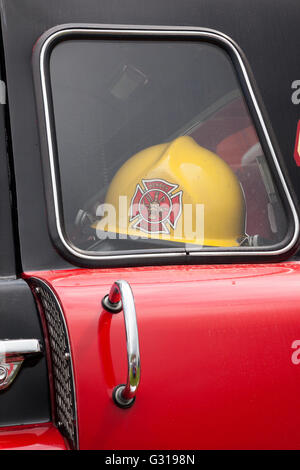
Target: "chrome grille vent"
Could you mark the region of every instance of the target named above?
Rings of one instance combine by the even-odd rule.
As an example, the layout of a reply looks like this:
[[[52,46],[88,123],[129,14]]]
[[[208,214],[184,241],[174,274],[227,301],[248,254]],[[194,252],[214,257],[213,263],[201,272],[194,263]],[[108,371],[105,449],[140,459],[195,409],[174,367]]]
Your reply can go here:
[[[76,404],[75,399],[73,376],[72,363],[67,331],[62,311],[59,303],[56,297],[47,284],[42,281],[32,277],[29,282],[33,288],[37,299],[40,304],[41,312],[44,317],[48,334],[54,390],[55,400],[55,416],[56,424],[61,432],[68,440],[71,448],[77,448]]]

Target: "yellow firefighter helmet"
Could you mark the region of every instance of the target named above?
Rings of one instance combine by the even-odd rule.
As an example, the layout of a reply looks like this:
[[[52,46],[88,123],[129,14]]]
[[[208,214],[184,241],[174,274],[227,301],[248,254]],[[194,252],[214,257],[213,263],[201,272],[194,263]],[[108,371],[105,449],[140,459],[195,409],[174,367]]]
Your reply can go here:
[[[181,136],[171,142],[153,146],[139,152],[126,161],[113,178],[106,195],[105,203],[102,212],[103,217],[94,225],[99,235],[109,232],[134,237],[145,237],[200,245],[229,247],[238,246],[245,237],[245,202],[241,185],[230,167],[217,155],[200,146],[190,136]],[[114,209],[111,215],[106,216],[110,208]]]

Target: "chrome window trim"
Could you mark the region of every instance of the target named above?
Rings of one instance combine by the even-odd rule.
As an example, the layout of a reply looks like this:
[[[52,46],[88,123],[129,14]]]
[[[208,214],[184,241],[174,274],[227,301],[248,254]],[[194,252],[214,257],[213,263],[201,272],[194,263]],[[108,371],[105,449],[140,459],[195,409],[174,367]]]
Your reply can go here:
[[[263,117],[240,52],[233,40],[229,37],[217,31],[204,28],[189,27],[141,26],[137,27],[122,25],[111,26],[103,25],[97,26],[93,25],[71,26],[65,25],[59,30],[54,32],[47,37],[41,47],[39,57],[39,71],[41,83],[47,142],[50,165],[51,178],[56,228],[60,241],[69,253],[79,259],[96,261],[159,258],[171,258],[190,256],[220,257],[263,256],[269,257],[281,255],[289,251],[295,244],[299,236],[299,221],[297,212],[282,172]],[[88,254],[74,248],[64,236],[62,226],[58,195],[58,186],[55,173],[55,164],[49,104],[46,81],[46,54],[51,44],[59,38],[70,36],[75,33],[83,33],[87,35],[111,36],[120,35],[123,39],[132,36],[150,37],[154,38],[158,36],[166,38],[175,36],[185,38],[206,39],[215,40],[231,50],[238,62],[246,85],[257,115],[258,120],[262,130],[288,203],[290,207],[294,223],[294,232],[289,244],[277,250],[243,250],[239,248],[232,248],[226,251],[217,250],[213,251],[206,250],[183,252],[151,252],[126,254],[106,255]]]

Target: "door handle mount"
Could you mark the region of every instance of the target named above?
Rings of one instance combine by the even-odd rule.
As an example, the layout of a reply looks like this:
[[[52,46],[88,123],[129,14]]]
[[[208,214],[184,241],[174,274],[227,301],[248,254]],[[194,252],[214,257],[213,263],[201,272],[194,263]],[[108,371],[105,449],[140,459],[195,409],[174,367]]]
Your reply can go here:
[[[126,384],[121,384],[115,387],[113,391],[113,399],[116,405],[122,408],[128,408],[132,406],[135,401],[136,395],[140,380],[140,375],[141,371],[139,345],[138,331],[134,299],[131,288],[127,281],[123,280],[117,280],[112,286],[108,295],[105,296],[102,300],[102,305],[105,310],[115,315],[123,309],[126,336],[128,368],[127,380]]]

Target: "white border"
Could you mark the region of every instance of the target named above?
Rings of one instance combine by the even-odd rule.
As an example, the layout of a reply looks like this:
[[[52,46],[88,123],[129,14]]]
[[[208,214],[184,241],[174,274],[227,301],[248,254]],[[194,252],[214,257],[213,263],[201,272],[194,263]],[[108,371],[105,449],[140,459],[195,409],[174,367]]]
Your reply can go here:
[[[57,233],[63,246],[74,256],[85,260],[102,261],[112,259],[123,259],[175,257],[179,257],[186,256],[187,252],[177,252],[130,254],[102,255],[103,256],[84,254],[71,246],[64,237],[61,224],[59,206],[57,184],[55,173],[55,169],[54,152],[51,131],[49,105],[46,83],[45,62],[45,58],[47,50],[51,43],[62,36],[66,37],[75,33],[82,33],[94,35],[106,35],[107,37],[118,34],[125,38],[132,35],[144,37],[147,36],[153,37],[158,36],[170,37],[175,36],[180,36],[198,39],[203,38],[214,39],[230,48],[238,61],[246,84],[272,157],[282,185],[284,190],[294,218],[295,230],[292,238],[288,245],[278,250],[262,251],[245,251],[238,249],[235,251],[191,251],[188,254],[192,256],[210,256],[214,257],[227,256],[231,257],[240,256],[270,256],[283,254],[288,251],[297,241],[299,234],[299,222],[297,212],[282,173],[270,138],[252,87],[243,61],[239,51],[232,40],[227,36],[219,32],[213,30],[196,28],[172,27],[172,29],[164,29],[164,27],[158,27],[152,30],[150,26],[140,27],[134,28],[130,26],[126,26],[106,27],[108,26],[98,27],[89,26],[67,27],[51,34],[45,41],[41,47],[39,61],[41,83],[44,109],[51,176]]]

